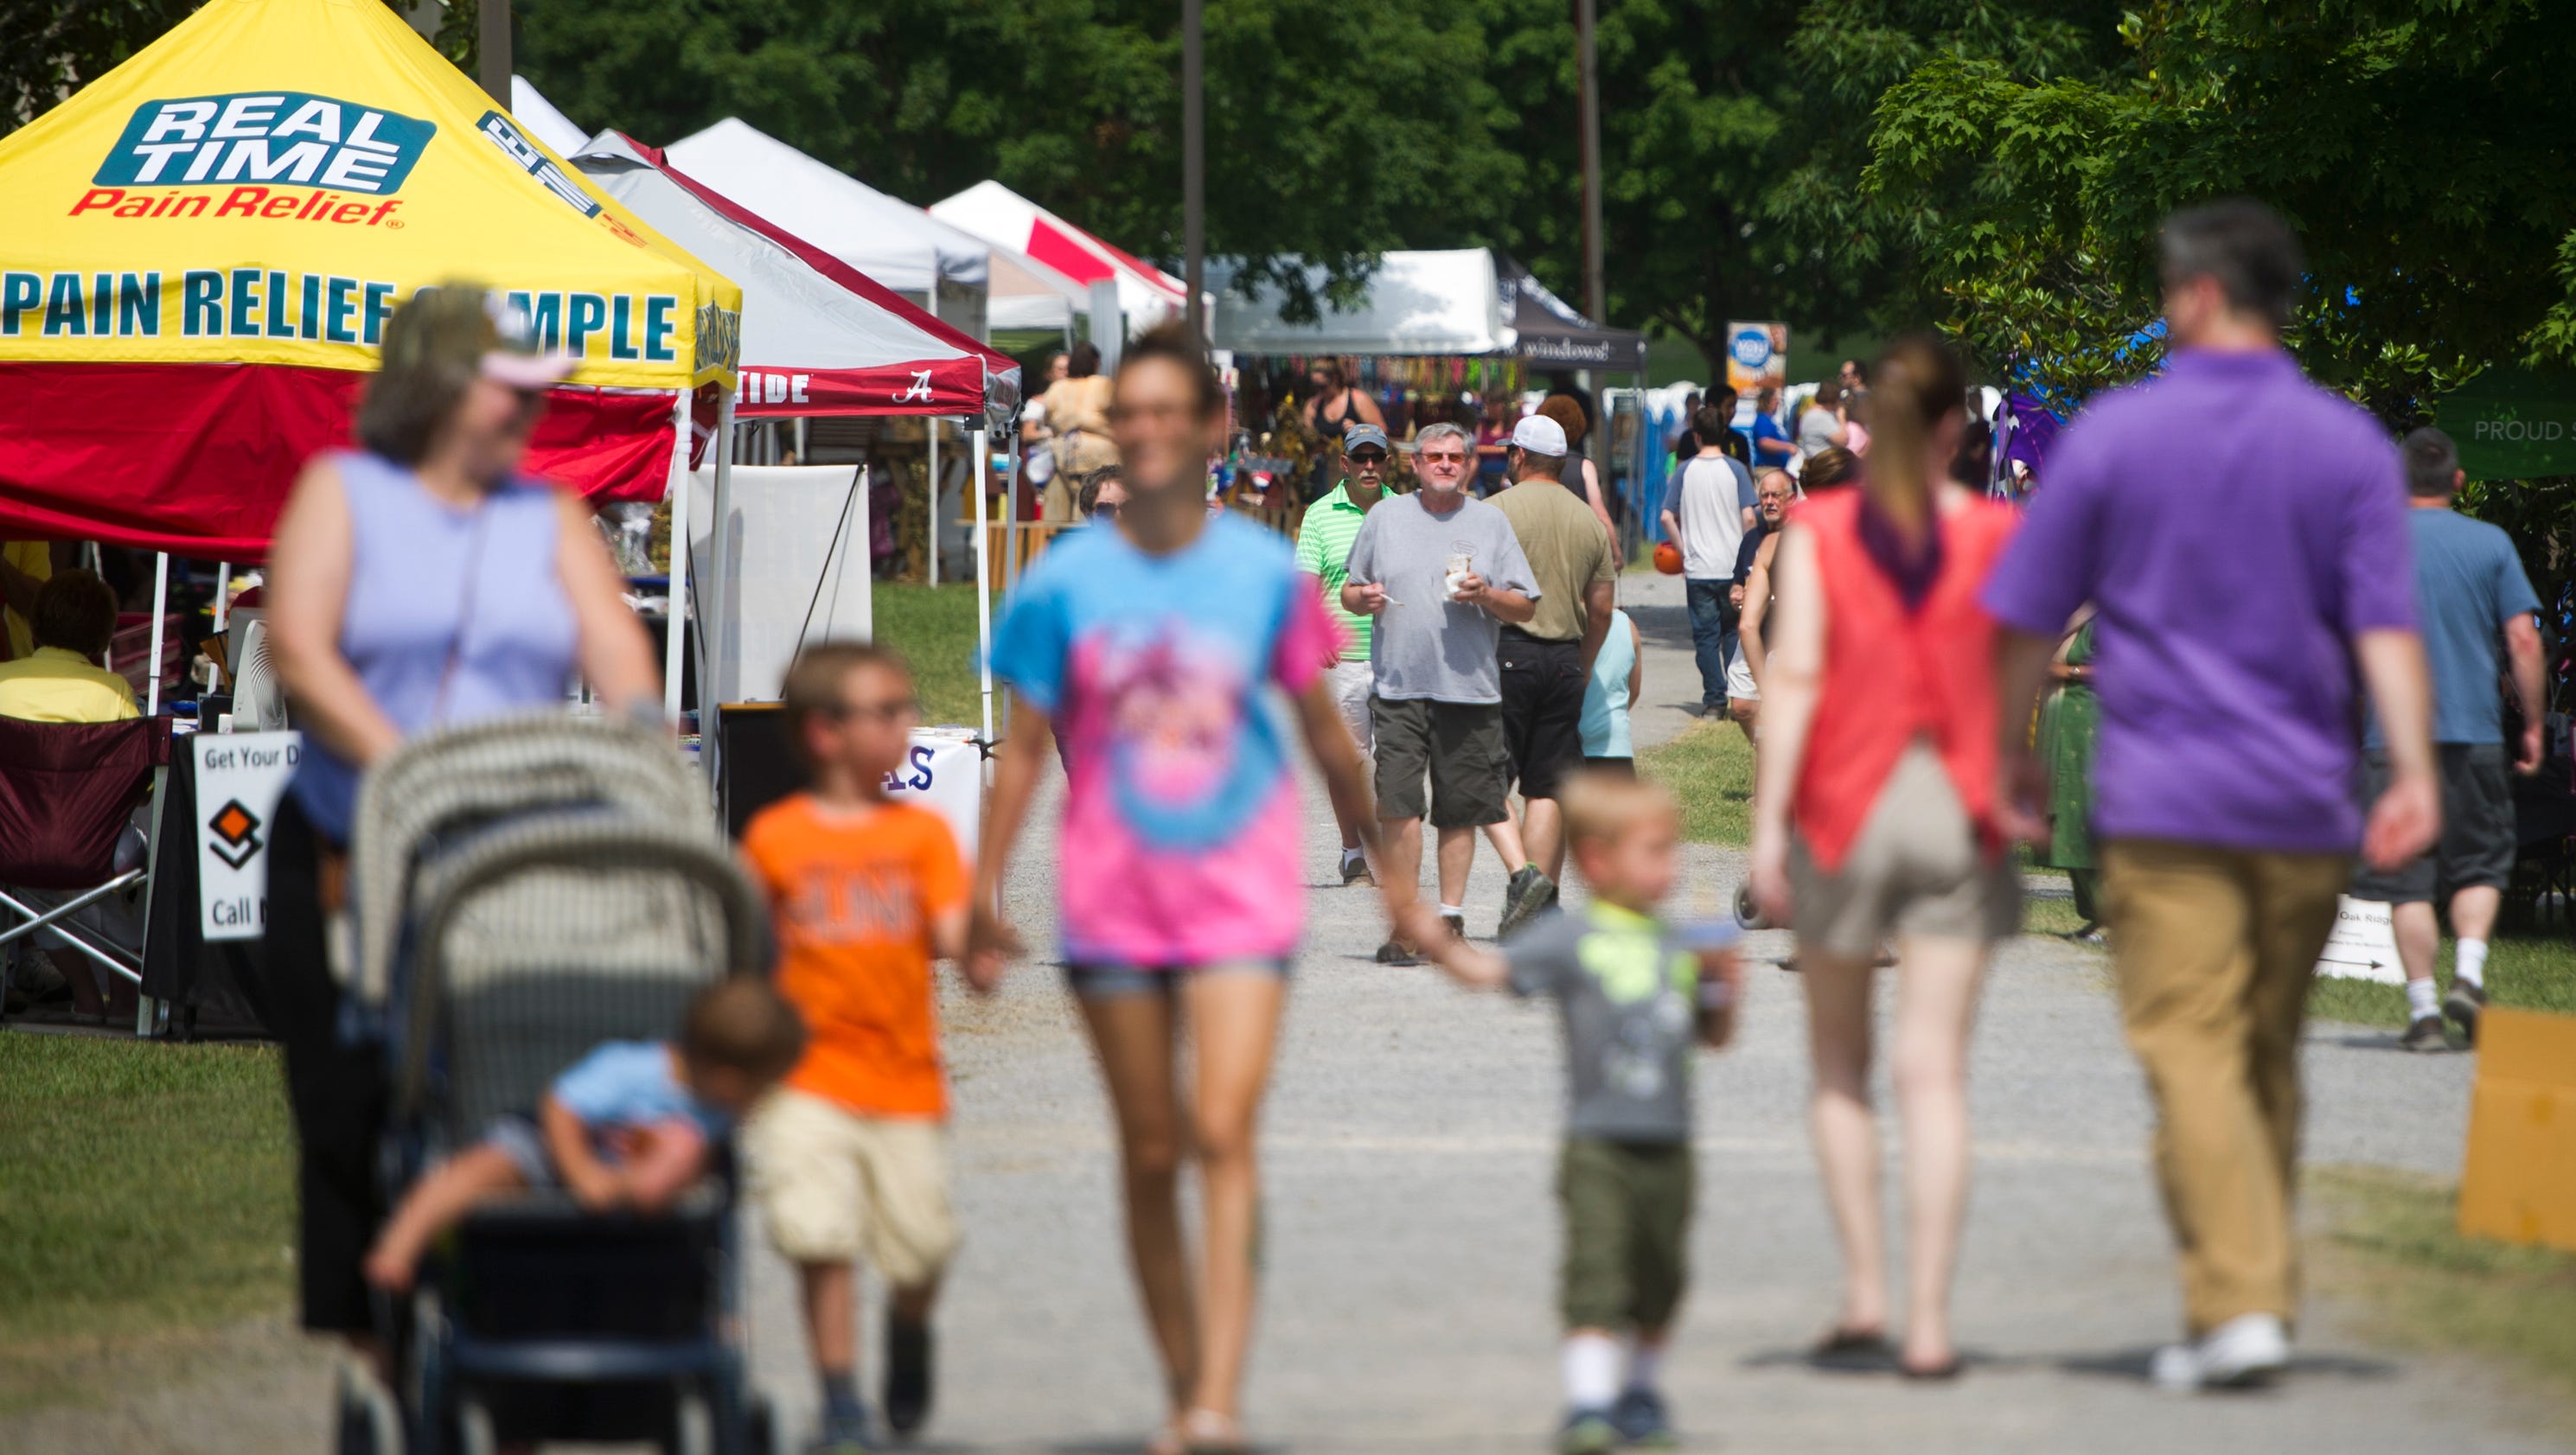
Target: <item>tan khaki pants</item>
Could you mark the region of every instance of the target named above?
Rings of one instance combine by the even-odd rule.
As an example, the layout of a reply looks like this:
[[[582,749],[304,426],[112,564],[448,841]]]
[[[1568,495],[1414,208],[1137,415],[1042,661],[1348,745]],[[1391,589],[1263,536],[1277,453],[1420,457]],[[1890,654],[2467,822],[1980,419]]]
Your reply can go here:
[[[799,1263],[869,1262],[896,1289],[919,1288],[937,1278],[960,1246],[960,1231],[950,1203],[944,1127],[935,1120],[869,1117],[796,1089],[781,1088],[765,1100],[742,1130],[751,1190],[782,1256]]]
[[[2146,1074],[2160,1119],[2153,1146],[2168,1217],[2178,1245],[2188,1326],[2195,1336],[2243,1313],[2269,1312],[2291,1319],[2297,1302],[2297,1251],[2292,1209],[2301,1108],[2297,1055],[2311,973],[2351,873],[2351,859],[2339,855],[2248,852],[2158,841],[2117,840],[2102,849],[2103,889],[2128,1040]]]

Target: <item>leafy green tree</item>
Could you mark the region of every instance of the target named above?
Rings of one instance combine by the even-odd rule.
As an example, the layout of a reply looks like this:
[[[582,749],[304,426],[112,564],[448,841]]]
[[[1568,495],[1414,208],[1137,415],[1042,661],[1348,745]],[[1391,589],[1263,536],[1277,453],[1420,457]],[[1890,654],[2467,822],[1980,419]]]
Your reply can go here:
[[[2245,193],[2277,205],[2302,232],[2311,273],[2292,341],[2309,370],[2396,424],[2420,418],[2441,393],[2484,364],[2576,342],[2566,303],[2575,274],[2576,184],[2551,116],[2576,50],[2576,11],[2540,0],[2157,0],[2119,23],[2126,58],[2100,77],[2023,78],[1995,60],[1939,56],[1889,88],[1878,106],[1864,194],[1905,240],[1960,337],[1997,371],[2032,370],[2080,391],[2138,372],[2153,354],[2121,353],[2132,333],[2155,313],[2154,228],[2171,208],[2222,194]]]
[[[524,72],[584,125],[616,125],[658,144],[733,114],[891,193],[924,204],[990,176],[1138,252],[1169,257],[1181,252],[1177,12],[1143,0],[1031,0],[971,8],[925,0],[744,0],[718,7],[687,0],[604,0],[585,5],[528,4],[522,12]],[[1423,0],[1354,7],[1339,0],[1215,0],[1206,8],[1209,250],[1267,260],[1302,254],[1332,267],[1326,292],[1353,293],[1376,250],[1475,238],[1500,216],[1512,162],[1492,136],[1493,91],[1479,76],[1485,40],[1472,16]],[[1280,277],[1311,308],[1302,274]]]
[[[6,134],[38,116],[83,85],[112,69],[193,11],[202,0],[21,0],[0,6],[0,134]]]

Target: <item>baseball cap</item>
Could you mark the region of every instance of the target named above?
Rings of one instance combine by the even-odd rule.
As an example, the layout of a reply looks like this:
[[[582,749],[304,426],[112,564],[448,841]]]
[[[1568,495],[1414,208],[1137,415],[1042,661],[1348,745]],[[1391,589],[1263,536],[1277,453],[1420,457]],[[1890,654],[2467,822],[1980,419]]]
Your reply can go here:
[[[1518,420],[1510,439],[1510,444],[1529,453],[1562,458],[1567,452],[1567,443],[1563,427],[1543,415],[1533,414]]]
[[[1342,450],[1346,455],[1365,445],[1374,445],[1384,451],[1392,452],[1388,437],[1381,427],[1373,424],[1362,423],[1350,426],[1343,435]]]
[[[430,368],[465,370],[516,388],[541,389],[561,382],[575,371],[579,361],[571,355],[544,351],[529,315],[502,295],[470,282],[450,282],[414,294],[387,323],[384,344],[384,365],[391,370]]]

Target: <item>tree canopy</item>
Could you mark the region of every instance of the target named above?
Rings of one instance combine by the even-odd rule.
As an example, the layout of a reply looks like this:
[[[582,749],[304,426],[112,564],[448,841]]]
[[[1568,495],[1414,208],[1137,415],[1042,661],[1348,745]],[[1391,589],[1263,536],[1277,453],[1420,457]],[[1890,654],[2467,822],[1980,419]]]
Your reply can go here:
[[[2079,392],[2134,374],[2154,357],[2154,224],[2173,205],[2236,192],[2272,201],[2302,229],[2312,274],[2293,343],[2313,371],[2400,422],[2476,367],[2517,358],[2576,360],[2576,175],[2562,155],[2554,83],[2576,60],[2576,5],[2527,0],[1598,0],[1606,259],[1611,321],[1653,324],[1699,345],[1716,373],[1730,318],[1787,318],[1810,336],[1929,323],[1950,328],[1989,372]],[[517,0],[519,68],[576,118],[662,143],[735,114],[887,191],[923,204],[990,176],[1135,251],[1169,259],[1180,251],[1177,6],[1161,0]],[[1302,295],[1302,275],[1268,268],[1307,307],[1350,299],[1383,249],[1495,244],[1515,252],[1564,297],[1582,297],[1574,30],[1564,0],[1208,0],[1209,246],[1265,265],[1296,256],[1328,265],[1324,297]],[[157,35],[200,0],[61,0],[0,9],[0,131],[24,122]],[[451,0],[440,49],[471,69],[475,0]]]

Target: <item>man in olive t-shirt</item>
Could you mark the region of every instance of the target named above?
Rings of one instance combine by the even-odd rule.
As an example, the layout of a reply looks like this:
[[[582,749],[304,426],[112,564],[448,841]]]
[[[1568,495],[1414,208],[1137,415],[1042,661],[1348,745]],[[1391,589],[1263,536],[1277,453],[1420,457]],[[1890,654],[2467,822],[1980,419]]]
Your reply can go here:
[[[1502,626],[1498,647],[1504,727],[1510,766],[1525,803],[1521,837],[1530,860],[1552,881],[1561,876],[1565,844],[1556,800],[1561,778],[1582,765],[1581,709],[1594,658],[1606,636],[1615,602],[1615,568],[1607,530],[1582,499],[1560,481],[1567,448],[1562,428],[1542,415],[1522,419],[1514,430],[1506,463],[1515,484],[1490,500],[1507,517],[1539,588],[1536,613],[1526,624]],[[1546,906],[1525,902],[1516,921],[1508,917],[1500,932],[1506,935]]]

